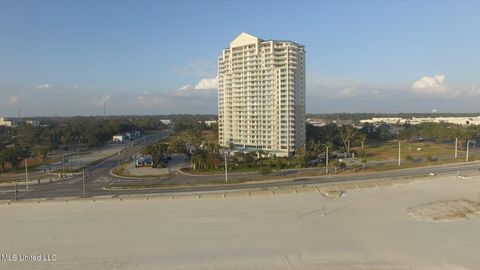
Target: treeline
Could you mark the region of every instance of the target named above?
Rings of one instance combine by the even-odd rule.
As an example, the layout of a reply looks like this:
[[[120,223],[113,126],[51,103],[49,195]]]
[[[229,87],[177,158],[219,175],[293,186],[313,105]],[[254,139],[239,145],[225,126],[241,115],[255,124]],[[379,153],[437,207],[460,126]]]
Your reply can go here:
[[[22,125],[14,128],[0,127],[0,168],[2,172],[5,171],[5,165],[7,162],[11,164],[13,171],[17,170],[19,164],[27,157],[36,157],[44,160],[50,151],[57,149],[61,149],[68,150],[72,148],[89,147],[97,147],[102,145],[111,139],[114,134],[137,130],[145,130],[167,128],[156,117],[139,117],[133,118],[117,117],[104,120],[103,117],[71,117],[69,118],[57,118],[41,123],[46,125],[36,127],[29,125]]]
[[[350,125],[342,125],[330,124],[320,127],[314,126],[310,124],[306,125],[307,146],[311,149],[320,147],[319,144],[327,144],[333,149],[345,150],[349,147],[360,146],[368,142],[383,142],[394,139],[398,139],[404,141],[433,141],[439,143],[448,143],[452,142],[457,138],[460,145],[465,144],[467,140],[480,140],[480,126],[472,125],[468,126],[446,123],[424,123],[416,125],[404,124],[406,125],[391,125],[385,124],[378,126],[367,123],[358,129]]]
[[[408,141],[415,140],[427,140],[434,141],[440,143],[451,142],[458,138],[461,147],[468,140],[480,140],[480,126],[475,125],[465,126],[453,124],[445,123],[423,123],[418,125],[408,125],[410,124],[403,125],[403,129],[399,131],[399,139]]]

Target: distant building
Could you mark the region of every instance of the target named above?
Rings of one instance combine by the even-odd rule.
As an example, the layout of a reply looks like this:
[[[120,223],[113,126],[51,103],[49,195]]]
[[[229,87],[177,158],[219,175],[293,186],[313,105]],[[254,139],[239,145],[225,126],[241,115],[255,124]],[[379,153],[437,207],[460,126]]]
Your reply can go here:
[[[153,167],[153,157],[150,155],[146,155],[137,158],[136,156],[135,159],[135,167]]]
[[[401,118],[397,117],[383,118],[378,118],[374,117],[374,118],[364,120],[360,120],[360,123],[374,123],[378,124],[382,123],[391,124],[404,124],[408,122],[408,119]]]
[[[128,132],[121,134],[117,134],[112,137],[112,142],[118,142],[131,141],[137,138],[140,138],[141,136],[141,132],[139,131],[130,131],[132,132]]]
[[[265,151],[280,156],[291,156],[297,148],[303,148],[306,142],[305,123],[305,49],[303,45],[292,41],[274,40],[264,40],[246,33],[242,33],[233,40],[228,48],[224,49],[218,59],[218,78],[219,82],[218,103],[219,145],[227,147],[233,144],[234,148],[241,151]]]
[[[364,123],[379,124],[383,123],[390,124],[407,124],[415,125],[423,123],[446,123],[462,125],[480,125],[480,116],[478,117],[412,117],[411,119],[405,118],[373,118],[364,120],[360,120],[360,123]]]
[[[40,122],[37,120],[25,120],[25,122],[27,125],[31,125],[35,127],[36,127],[40,126]]]
[[[170,125],[172,122],[172,120],[168,119],[161,119],[160,122],[166,125]]]
[[[112,138],[112,141],[115,142],[124,142],[126,140],[125,135],[121,134],[116,134],[118,135],[114,135]]]
[[[35,127],[36,127],[40,126],[40,122],[37,120],[27,120],[17,119],[5,118],[1,117],[0,120],[0,126],[12,127],[16,127],[23,124],[27,125],[31,125]]]
[[[12,127],[16,127],[18,124],[17,120],[13,119],[9,119],[1,117],[0,120],[0,126]]]
[[[204,124],[208,127],[211,127],[212,124],[216,124],[218,122],[215,120],[208,120],[206,121],[199,121],[199,123],[206,123]]]
[[[323,119],[307,118],[306,121],[306,123],[308,123],[312,125],[317,127],[321,127],[327,125],[326,121],[322,120]]]

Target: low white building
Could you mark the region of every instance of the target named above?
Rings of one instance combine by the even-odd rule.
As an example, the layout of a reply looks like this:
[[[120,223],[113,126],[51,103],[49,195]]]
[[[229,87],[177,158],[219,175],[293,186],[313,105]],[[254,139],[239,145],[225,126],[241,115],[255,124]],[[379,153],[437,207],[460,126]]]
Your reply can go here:
[[[25,123],[28,125],[33,125],[31,126],[36,127],[40,126],[40,121],[36,120],[25,120]]]
[[[159,121],[164,124],[166,125],[170,125],[172,122],[172,120],[170,119],[160,119]]]
[[[480,125],[480,116],[478,117],[439,117],[431,118],[433,117],[422,118],[418,118],[414,117],[410,120],[410,124],[418,124],[430,122],[437,123],[448,123],[462,125]]]
[[[218,122],[215,120],[208,120],[206,121],[199,121],[199,123],[206,123],[204,124],[208,127],[211,127],[212,124],[216,124]]]
[[[405,118],[375,118],[360,120],[360,123],[368,123],[377,124],[381,123],[392,124],[406,124],[406,123],[414,125],[425,123],[447,123],[461,125],[480,125],[480,116],[476,117],[412,117],[411,119]]]
[[[17,120],[4,118],[5,117],[1,117],[0,120],[0,126],[13,127],[17,126],[18,124]]]
[[[115,142],[124,142],[126,139],[125,135],[120,134],[116,134],[118,135],[114,135],[112,138],[112,141]]]
[[[378,123],[395,124],[404,124],[408,122],[408,119],[401,118],[399,117],[381,118],[374,117],[374,118],[362,120],[360,120],[360,123]]]

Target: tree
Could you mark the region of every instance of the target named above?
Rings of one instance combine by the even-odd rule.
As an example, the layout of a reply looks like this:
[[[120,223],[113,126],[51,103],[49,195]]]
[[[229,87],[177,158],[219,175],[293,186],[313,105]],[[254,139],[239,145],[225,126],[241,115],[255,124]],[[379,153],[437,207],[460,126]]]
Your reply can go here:
[[[360,133],[359,135],[359,139],[361,143],[361,149],[364,150],[364,144],[367,138],[367,134],[363,133]]]
[[[175,153],[186,153],[187,151],[185,143],[185,141],[181,139],[177,139],[173,141],[172,141],[170,145],[170,150]]]
[[[340,162],[337,160],[333,160],[331,163],[331,164],[334,168],[334,173],[337,174],[337,170],[340,165]]]
[[[162,162],[164,155],[167,151],[168,146],[165,143],[159,142],[156,143],[144,146],[142,150],[142,153],[147,155],[151,155],[153,160],[154,166],[157,167]]]
[[[348,154],[350,154],[350,150],[349,143],[353,139],[356,134],[356,129],[352,126],[348,125],[344,125],[340,127],[338,127],[341,139],[346,150],[347,150]]]
[[[7,151],[7,161],[11,164],[13,173],[16,173],[19,166],[22,161],[23,160],[28,156],[26,151],[20,146],[20,145],[16,144],[13,148],[9,148]]]
[[[306,152],[302,149],[304,148],[298,148],[296,152],[295,153],[295,162],[296,166],[300,168],[304,168],[307,164],[307,159]]]
[[[214,153],[208,153],[207,158],[205,162],[208,167],[208,168],[212,168],[216,170],[217,170],[219,166],[222,162],[222,161],[218,156],[218,154]]]
[[[197,171],[202,170],[204,170],[203,169],[205,165],[205,158],[203,152],[199,151],[192,157],[191,162],[192,168]]]
[[[1,145],[0,148],[0,165],[3,173],[5,170],[5,164],[8,160],[8,156],[7,149],[2,147]]]
[[[35,156],[41,159],[41,160],[45,160],[48,154],[49,150],[47,146],[41,145],[37,145],[35,146],[33,151]]]
[[[281,159],[277,158],[275,162],[275,166],[277,170],[281,170],[285,168],[285,164],[283,163]]]
[[[362,168],[363,172],[365,172],[367,160],[365,159],[366,158],[362,159]]]

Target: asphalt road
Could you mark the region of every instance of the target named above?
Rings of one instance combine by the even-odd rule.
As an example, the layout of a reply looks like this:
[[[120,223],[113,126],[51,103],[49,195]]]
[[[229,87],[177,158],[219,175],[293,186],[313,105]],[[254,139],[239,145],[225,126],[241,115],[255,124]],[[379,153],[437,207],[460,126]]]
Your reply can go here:
[[[286,170],[283,175],[292,179],[285,180],[227,185],[229,184],[204,187],[178,188],[115,190],[106,188],[113,184],[137,183],[142,180],[151,183],[178,183],[195,181],[201,183],[201,180],[224,179],[224,175],[207,176],[189,176],[181,174],[177,171],[185,161],[177,156],[172,165],[172,173],[169,177],[152,180],[123,179],[110,176],[110,170],[117,166],[117,156],[115,155],[88,169],[85,182],[85,192],[87,197],[106,196],[117,196],[133,194],[158,194],[186,192],[223,191],[246,189],[272,188],[284,186],[305,185],[324,183],[334,183],[352,181],[377,180],[405,177],[426,176],[433,172],[436,176],[444,174],[479,174],[480,162],[475,162],[454,164],[431,167],[414,168],[370,173],[358,173],[347,175],[323,175],[311,178],[298,178],[298,170]],[[36,199],[65,198],[63,197],[76,198],[83,197],[83,180],[81,175],[73,178],[38,184],[32,184],[27,191],[24,185],[19,184],[17,192],[13,186],[6,186],[0,187],[0,200],[13,200],[16,192],[16,200]],[[229,174],[229,179],[249,178],[249,179],[262,177],[257,174],[248,173],[244,174]],[[133,155],[143,146],[139,145],[122,154],[127,157]],[[309,169],[314,172],[319,169]]]

